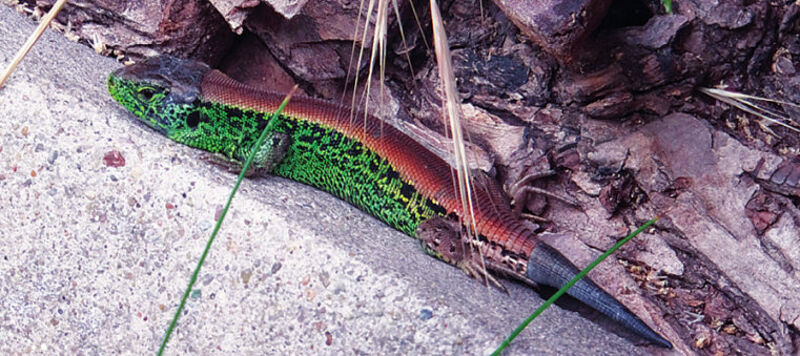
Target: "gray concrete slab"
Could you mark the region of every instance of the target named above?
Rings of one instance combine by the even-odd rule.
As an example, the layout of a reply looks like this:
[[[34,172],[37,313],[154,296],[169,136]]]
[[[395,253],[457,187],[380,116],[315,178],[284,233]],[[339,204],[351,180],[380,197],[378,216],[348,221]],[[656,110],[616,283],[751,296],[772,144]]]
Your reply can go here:
[[[143,354],[155,353],[235,177],[198,159],[195,151],[171,142],[139,124],[106,94],[105,77],[120,64],[49,30],[0,92],[0,292],[0,353]],[[270,177],[245,181],[214,246],[167,351],[172,354],[487,354],[543,300],[528,288],[510,283],[510,296],[482,286],[456,269],[423,254],[415,241],[329,195],[290,181]],[[644,354],[655,349],[634,346],[631,341],[574,312],[557,307],[549,309],[518,338],[506,354]],[[34,27],[33,22],[0,5],[0,63],[6,64]],[[126,160],[119,168],[105,163],[104,157],[115,150]]]

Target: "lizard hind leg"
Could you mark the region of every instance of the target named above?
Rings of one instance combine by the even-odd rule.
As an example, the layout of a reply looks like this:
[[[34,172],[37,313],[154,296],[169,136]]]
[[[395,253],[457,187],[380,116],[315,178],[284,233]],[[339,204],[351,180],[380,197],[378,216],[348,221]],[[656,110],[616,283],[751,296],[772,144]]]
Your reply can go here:
[[[454,220],[441,217],[435,217],[422,222],[417,229],[416,234],[426,252],[442,260],[459,268],[471,277],[479,280],[485,285],[490,283],[508,294],[508,289],[487,270],[488,266],[463,232],[461,224]]]

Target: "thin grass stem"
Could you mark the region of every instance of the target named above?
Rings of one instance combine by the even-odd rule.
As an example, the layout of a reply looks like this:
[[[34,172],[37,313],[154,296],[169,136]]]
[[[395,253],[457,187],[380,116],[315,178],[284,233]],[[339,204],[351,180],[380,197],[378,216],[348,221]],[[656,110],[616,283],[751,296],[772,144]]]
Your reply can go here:
[[[258,139],[253,145],[231,192],[209,239],[192,275],[178,307],[166,332],[159,349],[157,355],[161,356],[163,353],[172,333],[176,326],[181,313],[185,307],[186,302],[197,279],[202,266],[219,231],[236,193],[248,169],[252,163],[257,152],[267,137],[267,133],[273,130],[281,113],[298,87],[296,84],[286,96],[281,104],[273,115]]]
[[[571,280],[560,289],[543,304],[538,308],[511,333],[491,355],[495,356],[499,356],[502,351],[509,346],[512,341],[537,317],[545,310],[552,305],[555,301],[566,293],[568,289],[584,277],[601,262],[634,237],[657,221],[659,216],[649,221],[621,240],[607,251],[600,256],[582,270]]]

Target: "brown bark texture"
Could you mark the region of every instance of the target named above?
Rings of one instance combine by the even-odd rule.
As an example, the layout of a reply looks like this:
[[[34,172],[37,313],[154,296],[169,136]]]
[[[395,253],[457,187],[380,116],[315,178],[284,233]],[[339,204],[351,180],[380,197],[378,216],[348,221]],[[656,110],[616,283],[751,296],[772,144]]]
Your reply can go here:
[[[553,169],[555,174],[523,184],[548,190],[579,203],[579,207],[533,193],[515,196],[516,209],[547,218],[539,225],[544,237],[578,265],[585,265],[635,227],[652,218],[661,217],[653,230],[635,239],[590,275],[685,353],[716,354],[796,354],[800,324],[800,134],[721,103],[698,91],[702,87],[726,86],[729,90],[800,104],[800,7],[799,2],[674,0],[672,15],[656,0],[553,0],[541,1],[497,0],[486,2],[441,1],[475,165],[490,172],[507,190],[532,173]],[[89,44],[100,40],[117,56],[134,59],[160,52],[203,59],[251,85],[282,91],[298,83],[307,94],[337,100],[357,82],[364,88],[369,60],[352,51],[353,44],[363,44],[367,56],[372,49],[371,35],[362,43],[362,31],[376,22],[359,9],[359,1],[163,0],[159,2],[80,0],[70,2],[58,19],[61,27]],[[447,152],[441,115],[441,90],[431,43],[428,2],[399,1],[399,16],[391,9],[385,88],[373,77],[370,98],[375,113],[405,128],[440,152]],[[800,108],[778,103],[764,103],[768,109],[784,113],[796,127],[800,122]],[[22,1],[19,7],[48,9],[53,0]],[[410,6],[415,5],[421,26],[415,20]],[[402,24],[406,41],[398,34]]]

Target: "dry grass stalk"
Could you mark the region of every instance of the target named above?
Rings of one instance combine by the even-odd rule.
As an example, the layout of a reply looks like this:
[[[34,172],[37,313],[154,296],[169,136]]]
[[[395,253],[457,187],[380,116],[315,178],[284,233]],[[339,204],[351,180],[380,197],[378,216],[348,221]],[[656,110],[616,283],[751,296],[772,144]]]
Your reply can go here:
[[[458,96],[456,88],[451,55],[443,22],[436,0],[430,0],[434,45],[440,77],[445,98],[445,107],[443,111],[443,119],[451,130],[455,157],[456,183],[460,196],[464,214],[463,223],[471,241],[476,230],[474,211],[472,199],[472,189],[465,149],[463,133],[460,122],[461,115]],[[483,263],[483,256],[480,257]]]
[[[716,99],[760,118],[768,122],[782,126],[796,132],[800,133],[800,128],[787,123],[792,120],[787,116],[770,109],[764,106],[757,104],[757,102],[766,102],[800,108],[800,105],[793,103],[779,100],[760,97],[714,88],[699,88],[700,91]]]
[[[14,70],[39,38],[50,23],[60,11],[66,3],[66,0],[58,0],[47,14],[43,18],[34,32],[16,54],[9,65],[0,77],[0,89],[4,85]]]

